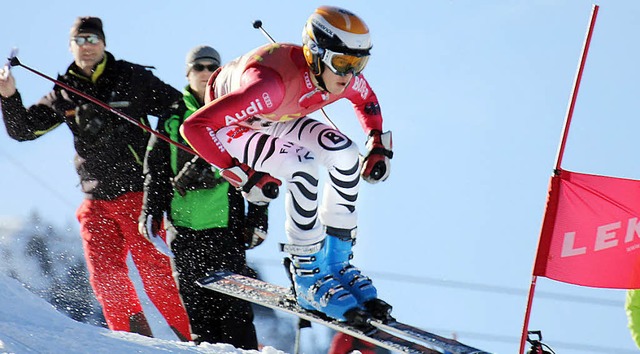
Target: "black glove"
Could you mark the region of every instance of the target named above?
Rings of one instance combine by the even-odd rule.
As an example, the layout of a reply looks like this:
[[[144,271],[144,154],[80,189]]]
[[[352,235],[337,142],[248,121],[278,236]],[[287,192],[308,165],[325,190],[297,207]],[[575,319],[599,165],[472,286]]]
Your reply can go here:
[[[264,205],[258,205],[251,203],[249,203],[247,216],[245,222],[246,225],[242,233],[244,245],[246,249],[251,249],[263,243],[268,234],[268,204]]]
[[[92,103],[86,103],[76,107],[75,120],[80,135],[86,138],[91,137],[96,137],[101,132],[102,132],[107,125],[109,117],[104,109]]]
[[[187,190],[209,189],[214,187],[225,180],[224,178],[216,176],[212,166],[203,159],[195,156],[192,160],[188,161],[179,172],[172,180],[173,186],[181,196],[185,196]]]
[[[158,234],[162,224],[162,217],[155,217],[152,215],[144,213],[141,213],[138,223],[138,230],[142,236],[144,236],[147,240],[151,241],[152,237],[154,237]]]
[[[244,245],[246,249],[251,249],[255,247],[260,245],[266,239],[268,234],[267,231],[261,229],[257,227],[249,226],[245,228],[243,233]]]
[[[169,257],[173,258],[174,256],[173,252],[171,251],[166,242],[159,234],[163,224],[164,214],[162,218],[156,217],[152,215],[142,212],[139,218],[138,225],[138,230],[142,236],[152,243],[157,250],[161,253]]]
[[[393,156],[392,147],[392,136],[390,131],[383,133],[377,130],[372,130],[370,133],[366,143],[368,154],[364,157],[361,175],[364,180],[370,183],[375,183],[386,180],[390,173],[390,160]]]

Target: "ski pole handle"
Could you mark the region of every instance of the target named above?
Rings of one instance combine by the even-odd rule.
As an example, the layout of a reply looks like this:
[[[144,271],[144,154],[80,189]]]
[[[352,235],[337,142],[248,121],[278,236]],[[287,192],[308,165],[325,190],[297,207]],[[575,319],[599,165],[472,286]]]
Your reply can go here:
[[[382,161],[378,161],[374,166],[371,171],[371,178],[375,180],[378,180],[382,178],[386,172],[386,166],[384,162]]]
[[[254,29],[259,29],[268,40],[272,43],[276,43],[276,41],[271,36],[262,26],[262,21],[260,20],[254,20],[252,24]]]
[[[3,68],[2,80],[3,79],[7,79],[10,73],[10,72],[13,65],[12,62],[14,57],[15,58],[18,52],[18,48],[12,48],[6,63]]]
[[[272,199],[276,199],[278,197],[279,193],[279,185],[274,182],[268,182],[262,187],[262,191],[264,195],[268,198]]]

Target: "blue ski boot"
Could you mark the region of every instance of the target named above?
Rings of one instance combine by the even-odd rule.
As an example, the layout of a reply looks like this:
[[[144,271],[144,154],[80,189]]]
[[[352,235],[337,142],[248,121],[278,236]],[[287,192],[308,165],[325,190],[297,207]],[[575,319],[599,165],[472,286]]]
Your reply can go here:
[[[354,325],[365,324],[367,315],[360,307],[356,298],[345,289],[329,270],[327,262],[326,244],[324,240],[308,246],[284,245],[283,250],[289,253],[291,261],[290,268],[297,302],[304,309],[321,313],[328,317],[341,321],[349,322]]]
[[[328,228],[328,232],[339,234],[345,233],[347,235],[335,236],[329,233],[325,239],[328,256],[328,260],[329,268],[333,275],[358,301],[373,317],[384,321],[393,319],[390,315],[392,307],[384,301],[377,298],[377,291],[370,278],[361,274],[361,271],[350,263],[353,256],[352,248],[355,244],[355,238],[350,235],[351,231],[347,230]]]

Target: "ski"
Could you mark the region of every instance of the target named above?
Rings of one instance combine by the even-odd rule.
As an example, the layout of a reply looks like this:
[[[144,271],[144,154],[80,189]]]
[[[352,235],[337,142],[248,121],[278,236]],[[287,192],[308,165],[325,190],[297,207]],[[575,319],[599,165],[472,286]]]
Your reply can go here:
[[[307,311],[299,307],[288,289],[283,287],[225,271],[212,273],[205,277],[198,280],[197,284],[205,288],[242,299],[256,304],[285,312],[306,320],[326,326],[334,330],[339,331],[386,349],[396,352],[414,354],[440,354],[440,352],[411,341],[398,337],[388,332],[373,327],[363,330],[338,321],[329,320],[315,313]]]
[[[415,340],[431,343],[435,346],[454,354],[491,354],[491,353],[468,346],[455,340],[437,335],[413,326],[393,320],[385,323],[378,321],[371,321],[370,323],[377,328],[390,333],[408,337]]]
[[[196,282],[200,286],[264,306],[289,313],[310,321],[318,323],[361,339],[390,350],[405,353],[440,353],[444,351],[454,354],[491,354],[469,346],[452,339],[445,338],[404,323],[393,321],[385,323],[375,320],[370,320],[371,329],[365,330],[351,326],[339,321],[329,320],[313,312],[307,311],[298,306],[290,289],[277,285],[225,271],[212,273]]]

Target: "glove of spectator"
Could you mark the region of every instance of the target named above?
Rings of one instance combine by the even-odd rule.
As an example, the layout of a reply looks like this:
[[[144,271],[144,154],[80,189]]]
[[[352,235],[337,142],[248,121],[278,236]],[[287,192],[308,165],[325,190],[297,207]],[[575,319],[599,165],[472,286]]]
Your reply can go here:
[[[267,237],[267,231],[261,229],[257,227],[248,226],[245,227],[243,236],[244,240],[244,245],[246,249],[251,249],[262,244]]]
[[[366,147],[368,151],[367,155],[364,158],[361,173],[362,178],[366,181],[373,184],[387,179],[390,173],[390,160],[393,156],[392,147],[392,136],[391,131],[388,131],[383,134],[381,131],[373,130],[370,133],[366,143]]]
[[[265,205],[277,197],[279,192],[279,188],[281,181],[273,177],[267,173],[257,171],[245,164],[234,159],[234,166],[220,170],[221,175],[233,186],[242,193],[243,197],[248,201],[257,205]]]
[[[159,234],[160,228],[161,230],[162,220],[154,217],[153,215],[146,215],[144,212],[139,219],[138,230],[142,236],[152,243],[157,250],[161,253],[165,255],[173,258],[175,256],[171,251],[166,243]]]
[[[266,239],[268,230],[268,204],[262,205],[256,205],[252,203],[248,203],[247,213],[245,218],[245,222],[241,234],[243,246],[247,249],[251,249],[261,244]]]
[[[105,126],[107,117],[105,115],[102,108],[92,103],[86,103],[76,107],[76,112],[75,121],[78,126],[80,132],[86,136],[95,136],[102,131]]]
[[[181,196],[185,196],[187,190],[206,189],[213,188],[224,180],[221,178],[216,178],[215,172],[212,170],[212,166],[203,159],[196,156],[191,160],[189,160],[172,180],[173,186]]]

